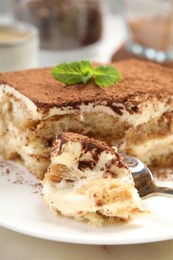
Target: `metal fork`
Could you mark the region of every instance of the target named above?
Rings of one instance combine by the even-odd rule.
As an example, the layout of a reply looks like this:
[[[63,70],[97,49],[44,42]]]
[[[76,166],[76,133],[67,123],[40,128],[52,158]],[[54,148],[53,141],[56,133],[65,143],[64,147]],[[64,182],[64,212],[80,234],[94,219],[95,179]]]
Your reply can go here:
[[[136,189],[137,189],[139,194],[141,198],[147,198],[156,195],[162,195],[173,196],[173,189],[166,187],[162,187],[158,186],[154,183],[153,178],[151,171],[147,168],[147,166],[138,159],[133,157],[126,154],[122,154],[123,157],[126,164],[128,165],[133,177]]]

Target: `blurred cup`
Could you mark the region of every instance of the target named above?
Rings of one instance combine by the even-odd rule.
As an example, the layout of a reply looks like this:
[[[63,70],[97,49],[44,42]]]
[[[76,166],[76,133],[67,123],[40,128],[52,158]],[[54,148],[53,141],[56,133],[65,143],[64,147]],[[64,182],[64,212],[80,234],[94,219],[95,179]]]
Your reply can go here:
[[[120,0],[121,13],[124,21],[127,32],[128,37],[126,43],[126,47],[129,52],[137,56],[150,60],[161,63],[173,61],[173,0]]]
[[[21,22],[26,22],[34,25],[39,31],[41,56],[40,54],[40,66],[51,66],[63,61],[80,60],[86,58],[91,58],[95,55],[99,55],[103,36],[104,26],[105,7],[106,5],[105,0],[48,0],[13,0],[13,15],[15,19]]]
[[[46,50],[50,50],[54,51],[59,50],[73,50],[77,48],[90,45],[99,41],[102,35],[102,0],[62,0],[64,1],[56,0],[24,0],[13,0],[14,17],[17,20],[33,24],[39,29],[40,39],[40,45],[41,49]]]
[[[0,72],[7,71],[13,71],[26,69],[33,68],[38,66],[39,39],[38,32],[37,28],[29,24],[12,21],[10,22],[0,23]]]

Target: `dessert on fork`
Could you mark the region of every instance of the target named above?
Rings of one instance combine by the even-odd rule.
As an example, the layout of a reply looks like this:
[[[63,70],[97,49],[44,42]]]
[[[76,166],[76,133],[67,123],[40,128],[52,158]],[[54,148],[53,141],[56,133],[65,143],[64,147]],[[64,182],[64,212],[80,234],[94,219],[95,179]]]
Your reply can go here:
[[[78,221],[86,221],[96,226],[102,226],[103,223],[109,221],[113,222],[118,220],[128,221],[147,212],[143,210],[142,211],[141,200],[137,191],[134,186],[133,179],[129,169],[125,163],[122,156],[114,148],[110,148],[106,143],[93,139],[87,137],[76,133],[64,132],[55,139],[51,154],[51,162],[47,172],[43,181],[43,194],[45,199],[49,205],[55,212],[59,212],[63,215],[74,218]]]

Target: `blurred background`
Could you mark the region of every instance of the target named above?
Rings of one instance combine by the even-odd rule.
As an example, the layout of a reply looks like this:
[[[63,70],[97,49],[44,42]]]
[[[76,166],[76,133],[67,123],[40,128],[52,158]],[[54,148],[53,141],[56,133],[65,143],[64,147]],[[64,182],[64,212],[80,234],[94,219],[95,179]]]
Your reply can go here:
[[[118,11],[118,4],[116,0],[48,0],[0,0],[0,25],[5,22],[12,22],[14,27],[16,25],[17,29],[21,28],[22,24],[14,24],[17,21],[23,24],[23,28],[26,24],[31,24],[38,29],[39,37],[39,49],[38,62],[36,62],[36,54],[34,54],[35,60],[32,64],[25,67],[36,66],[42,67],[47,66],[51,66],[64,61],[80,60],[85,58],[102,62],[110,62],[113,53],[119,46],[122,40],[122,29],[119,25],[119,19],[117,15]],[[9,55],[11,51],[8,46],[7,55],[1,53],[1,48],[0,51],[0,57],[2,61],[2,54],[3,56],[3,60]],[[13,48],[11,56],[16,58],[13,43]],[[8,70],[8,64],[12,61],[6,61],[6,66],[4,70]],[[4,34],[4,28],[0,28],[0,34],[2,30]],[[2,72],[2,66],[1,64],[0,69]],[[21,67],[20,66],[16,66],[17,69]],[[29,52],[27,50],[21,52]],[[16,69],[13,66],[12,70]]]
[[[13,0],[0,0],[0,8],[1,12],[8,12],[10,10],[11,6]],[[110,8],[111,12],[115,12],[117,8],[117,1],[115,0],[105,0]]]
[[[105,63],[133,57],[140,59],[150,60],[168,66],[173,66],[173,0],[74,0],[0,0],[0,71],[7,70],[17,70],[23,68],[53,66],[60,62],[85,59],[93,60]],[[1,27],[4,22],[11,24],[12,28],[5,29]],[[8,34],[13,31],[13,35],[19,36],[15,40]],[[8,47],[4,53],[5,42]],[[6,39],[10,40],[10,44]],[[18,61],[22,61],[20,65]]]

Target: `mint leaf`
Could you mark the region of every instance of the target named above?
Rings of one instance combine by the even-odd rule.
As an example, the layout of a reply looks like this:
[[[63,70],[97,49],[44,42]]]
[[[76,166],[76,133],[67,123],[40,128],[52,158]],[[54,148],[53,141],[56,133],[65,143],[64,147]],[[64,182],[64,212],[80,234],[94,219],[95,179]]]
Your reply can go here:
[[[101,87],[108,87],[113,85],[121,80],[121,76],[117,69],[115,67],[111,66],[104,66],[102,65],[95,68],[91,63],[90,61],[84,60],[80,62],[63,63],[58,65],[52,69],[52,75],[55,79],[68,85],[70,85],[83,82],[85,84],[93,77],[94,80],[96,84],[97,85]]]
[[[90,78],[92,77],[93,73],[93,67],[90,61],[84,60],[85,61],[81,61],[80,66],[81,71],[82,75],[82,81],[83,83],[87,83]]]
[[[53,77],[61,82],[65,83],[69,85],[77,83],[80,83],[82,80],[82,75],[80,67],[80,63],[78,62],[73,62],[69,63],[64,63],[60,64],[53,68],[52,73]]]
[[[121,76],[117,69],[112,66],[104,66],[102,65],[98,67],[94,70],[94,74],[93,76],[96,84],[100,86],[101,87],[107,87],[111,86],[116,83],[120,81],[121,80]]]

